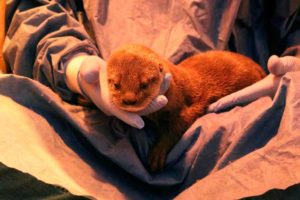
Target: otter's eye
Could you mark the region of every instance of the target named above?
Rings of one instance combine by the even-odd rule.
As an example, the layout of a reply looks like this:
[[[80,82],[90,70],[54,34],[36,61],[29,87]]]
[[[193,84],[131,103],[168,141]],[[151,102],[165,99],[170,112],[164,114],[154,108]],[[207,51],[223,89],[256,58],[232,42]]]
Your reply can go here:
[[[114,87],[117,91],[118,90],[121,88],[121,85],[118,83],[114,83]]]
[[[150,82],[154,83],[155,82],[158,80],[157,77],[152,77],[150,80]]]
[[[148,88],[148,84],[146,83],[141,83],[140,86],[141,89],[143,90]]]

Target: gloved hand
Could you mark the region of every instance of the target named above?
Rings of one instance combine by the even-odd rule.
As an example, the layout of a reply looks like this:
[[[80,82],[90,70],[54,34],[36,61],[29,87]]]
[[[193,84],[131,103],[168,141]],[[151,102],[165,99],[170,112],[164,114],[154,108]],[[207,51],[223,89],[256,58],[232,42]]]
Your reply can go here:
[[[109,95],[106,74],[106,63],[102,59],[97,56],[93,56],[79,55],[69,63],[67,67],[67,83],[70,88],[86,96],[91,99],[96,106],[101,110],[108,115],[113,115],[117,117],[126,123],[134,127],[139,128],[144,128],[144,123],[140,115],[146,115],[156,111],[160,109],[166,105],[168,101],[166,97],[163,95],[169,87],[171,75],[167,73],[161,86],[160,95],[153,100],[146,109],[138,113],[132,113],[121,110],[117,108],[112,103],[109,99]],[[78,82],[74,84],[70,83],[69,79],[74,80],[75,78]],[[77,72],[78,76],[74,78],[74,74]],[[72,73],[73,77],[70,77]]]
[[[274,55],[269,58],[268,63],[268,67],[270,74],[263,79],[254,84],[234,93],[231,94],[220,99],[216,102],[212,104],[208,107],[208,112],[217,112],[231,107],[235,105],[241,104],[248,103],[259,98],[263,96],[269,96],[273,98],[278,87],[281,78],[285,73],[293,71],[300,71],[300,59],[297,57],[291,56],[279,57]]]

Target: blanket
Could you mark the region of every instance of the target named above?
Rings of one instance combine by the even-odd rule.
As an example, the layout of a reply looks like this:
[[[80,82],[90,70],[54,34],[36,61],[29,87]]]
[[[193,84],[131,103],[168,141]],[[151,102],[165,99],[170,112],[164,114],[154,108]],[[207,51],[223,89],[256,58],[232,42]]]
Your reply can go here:
[[[300,182],[300,106],[300,72],[295,72],[284,75],[274,99],[263,97],[247,105],[241,105],[222,113],[211,113],[198,118],[168,155],[165,170],[157,173],[150,173],[147,164],[147,154],[154,140],[154,130],[150,122],[146,121],[146,127],[142,130],[135,129],[114,118],[108,117],[98,110],[69,104],[63,101],[50,89],[36,81],[15,75],[0,75],[0,162],[8,166],[30,174],[47,183],[62,186],[74,194],[88,196],[99,199],[236,199],[260,195],[272,189],[285,189]]]

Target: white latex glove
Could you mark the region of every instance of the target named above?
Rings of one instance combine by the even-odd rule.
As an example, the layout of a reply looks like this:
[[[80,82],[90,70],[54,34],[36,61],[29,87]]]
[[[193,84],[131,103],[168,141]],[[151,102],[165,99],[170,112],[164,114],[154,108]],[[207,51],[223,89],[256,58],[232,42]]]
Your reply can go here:
[[[141,115],[146,115],[150,113],[154,112],[160,109],[166,105],[168,101],[166,97],[163,95],[169,87],[171,76],[170,74],[166,74],[162,85],[160,95],[153,100],[146,109],[138,113],[132,113],[121,110],[116,107],[110,100],[106,75],[106,63],[102,59],[97,56],[77,55],[67,66],[66,74],[67,78],[67,84],[71,90],[82,94],[86,96],[91,99],[96,106],[101,110],[108,115],[113,115],[130,125],[137,128],[144,128],[144,122],[140,116]]]
[[[279,57],[274,55],[269,58],[268,63],[268,67],[270,74],[263,79],[254,84],[234,93],[231,94],[220,99],[216,102],[212,104],[208,107],[208,112],[217,112],[231,107],[235,105],[241,104],[248,103],[259,98],[263,96],[269,96],[273,98],[278,87],[281,78],[285,73],[293,71],[300,71],[300,59],[297,57],[291,56]]]

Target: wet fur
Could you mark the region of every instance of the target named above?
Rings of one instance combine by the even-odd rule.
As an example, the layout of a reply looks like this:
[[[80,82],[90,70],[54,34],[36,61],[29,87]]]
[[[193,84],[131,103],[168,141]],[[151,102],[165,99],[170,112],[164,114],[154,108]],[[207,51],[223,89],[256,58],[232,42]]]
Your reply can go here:
[[[161,110],[148,116],[151,119],[157,124],[157,138],[156,142],[149,153],[149,159],[150,169],[154,171],[163,169],[166,156],[190,125],[199,117],[205,114],[208,105],[222,97],[239,90],[254,83],[263,78],[265,74],[260,66],[250,59],[242,55],[225,51],[210,51],[192,56],[175,66],[171,63],[161,58],[151,50],[140,45],[130,45],[120,49],[113,53],[108,62],[108,75],[110,91],[112,95],[114,104],[121,109],[134,112],[144,109],[150,102],[154,98],[158,95],[160,85],[163,79],[164,73],[171,72],[172,76],[170,87],[165,95],[168,99],[168,104]],[[124,105],[123,99],[126,95],[137,99],[137,105]],[[147,89],[142,89],[141,84],[148,84]],[[119,91],[115,86],[116,83],[120,84]]]

